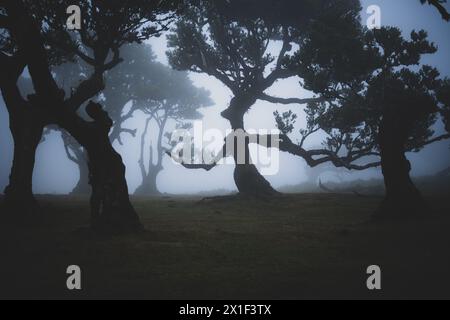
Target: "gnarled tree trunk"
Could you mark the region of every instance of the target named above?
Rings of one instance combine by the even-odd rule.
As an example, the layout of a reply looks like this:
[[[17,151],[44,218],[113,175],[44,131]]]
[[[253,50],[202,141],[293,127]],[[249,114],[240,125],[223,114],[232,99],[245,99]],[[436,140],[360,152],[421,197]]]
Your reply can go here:
[[[252,162],[249,147],[250,139],[245,139],[245,143],[243,144],[244,150],[239,150],[239,147],[243,147],[238,142],[236,137],[234,145],[235,150],[234,150],[233,154],[236,165],[234,172],[234,181],[240,193],[244,195],[255,196],[270,196],[279,194],[264,177],[259,172],[256,167]],[[230,121],[233,131],[245,131],[244,126],[244,115],[256,101],[254,98],[242,97],[235,97],[232,100],[229,108],[222,113],[223,117]],[[245,159],[244,163],[239,163],[243,161],[241,152],[245,152]]]
[[[71,117],[63,118],[59,119],[59,125],[75,138],[86,151],[88,156],[89,182],[92,188],[91,203],[92,226],[95,230],[109,232],[125,232],[142,230],[142,227],[139,218],[130,201],[127,183],[125,176],[125,167],[121,157],[114,149],[109,139],[108,134],[112,125],[112,121],[100,105],[91,102],[86,109],[90,117],[94,119],[94,122],[87,122],[75,115]]]
[[[4,191],[6,212],[13,218],[25,221],[24,216],[32,217],[39,213],[39,206],[33,194],[33,174],[35,163],[35,157],[37,148],[42,138],[43,131],[45,124],[40,115],[34,112],[30,105],[21,97],[17,84],[17,80],[20,73],[18,69],[16,74],[10,70],[6,70],[8,66],[5,66],[5,73],[0,80],[2,95],[9,114],[9,118],[10,128],[14,143],[14,155],[9,184]]]
[[[382,120],[379,135],[379,142],[381,157],[381,164],[386,190],[385,197],[378,214],[393,216],[408,216],[412,214],[424,212],[426,204],[420,192],[414,184],[410,176],[411,165],[405,154],[405,147],[407,139],[407,135],[399,127],[399,123],[394,116],[385,115]]]

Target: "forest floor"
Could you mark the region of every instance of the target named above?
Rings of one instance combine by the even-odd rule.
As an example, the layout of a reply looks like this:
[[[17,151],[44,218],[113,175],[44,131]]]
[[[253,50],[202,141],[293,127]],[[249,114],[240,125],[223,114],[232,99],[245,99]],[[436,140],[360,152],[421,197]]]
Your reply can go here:
[[[428,198],[433,207],[424,217],[406,221],[374,222],[371,217],[381,199],[377,197],[366,198],[349,195],[317,194],[286,195],[269,202],[237,198],[202,201],[198,198],[168,197],[132,200],[148,231],[138,235],[116,236],[96,236],[88,231],[89,211],[87,198],[39,197],[46,214],[37,225],[19,226],[0,224],[0,298],[134,298],[157,299],[291,299],[314,298],[450,298],[450,198]],[[82,291],[73,292],[66,289],[66,270],[69,265],[79,265],[82,271]],[[366,268],[371,265],[380,265],[382,272],[382,291],[369,291],[366,286]]]

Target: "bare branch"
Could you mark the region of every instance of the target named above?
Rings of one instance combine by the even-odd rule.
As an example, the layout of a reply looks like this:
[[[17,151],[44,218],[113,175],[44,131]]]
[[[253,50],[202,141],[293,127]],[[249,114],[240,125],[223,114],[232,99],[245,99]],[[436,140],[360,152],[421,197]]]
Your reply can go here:
[[[335,153],[329,150],[324,149],[320,150],[314,150],[308,151],[298,145],[294,143],[285,135],[281,135],[279,142],[280,142],[279,147],[280,151],[288,152],[289,153],[300,157],[304,159],[310,167],[315,167],[326,162],[330,162],[337,167],[343,167],[350,170],[365,170],[371,168],[375,168],[380,166],[381,162],[377,161],[362,165],[358,165],[353,163],[355,161],[364,157],[374,155],[374,152],[366,153],[362,153],[352,156],[350,154],[345,157],[340,157]],[[321,158],[315,159],[314,156],[322,156]]]
[[[202,169],[208,171],[209,171],[216,167],[218,164],[217,162],[210,164],[187,164],[183,162],[180,163],[180,164],[187,169],[194,169],[192,170],[198,169]],[[169,151],[164,152],[170,157],[173,158],[173,156],[171,152]]]
[[[450,134],[444,134],[442,135],[427,141],[422,145],[425,146],[435,143],[436,142],[437,142],[445,140],[450,139]],[[411,148],[411,149],[407,151],[410,151],[414,148]]]
[[[270,96],[264,93],[259,96],[259,99],[273,103],[286,104],[300,104],[302,105],[312,103],[317,103],[322,102],[327,100],[324,98],[308,98],[304,99],[296,98],[282,98]]]
[[[268,77],[264,79],[264,87],[263,85],[264,90],[271,87],[277,80],[286,79],[296,76],[296,72],[286,69],[275,69]]]
[[[278,141],[278,147],[280,151],[287,152],[293,155],[298,156],[304,159],[310,167],[315,167],[324,163],[330,162],[335,166],[339,168],[345,168],[349,170],[354,170],[361,171],[366,169],[379,167],[381,163],[380,161],[368,162],[370,163],[360,165],[358,164],[354,164],[354,162],[362,158],[370,156],[379,155],[373,152],[362,153],[351,155],[351,153],[344,157],[341,157],[332,151],[324,149],[318,150],[312,150],[308,151],[293,142],[285,135],[276,136],[270,135],[260,135],[248,134],[250,143],[258,144],[264,147],[276,147],[272,145],[267,145],[267,141]],[[227,143],[225,143],[222,148],[222,152],[219,153],[211,164],[187,164],[183,162],[179,164],[188,169],[201,169],[209,171],[218,165],[219,161],[227,157],[232,155],[236,157],[235,150],[227,150]],[[234,135],[232,132],[225,140],[234,139]],[[173,157],[173,153],[167,152],[165,153],[171,157]]]
[[[124,133],[129,134],[133,137],[136,137],[137,131],[137,129],[131,129],[125,128],[121,128],[121,132]]]
[[[83,53],[78,47],[77,47],[73,49],[74,53],[84,61],[88,64],[92,66],[95,66],[96,63],[94,58],[89,57],[88,55]]]
[[[443,7],[442,1],[438,0],[428,0],[428,3],[433,6],[437,8],[443,19],[447,21],[450,21],[450,14],[444,6]]]

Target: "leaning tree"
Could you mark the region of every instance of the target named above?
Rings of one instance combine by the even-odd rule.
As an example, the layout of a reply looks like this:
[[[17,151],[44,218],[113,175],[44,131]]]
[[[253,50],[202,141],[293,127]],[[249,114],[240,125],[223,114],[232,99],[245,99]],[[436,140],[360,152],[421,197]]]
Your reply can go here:
[[[197,1],[187,5],[173,33],[168,37],[170,50],[168,54],[170,64],[177,69],[207,74],[219,80],[232,92],[233,96],[228,108],[220,114],[229,121],[235,137],[237,132],[245,132],[244,116],[258,100],[287,104],[296,103],[304,104],[315,99],[284,99],[271,96],[266,93],[278,80],[286,79],[298,75],[296,71],[285,67],[284,61],[295,51],[293,44],[296,39],[302,39],[309,24],[324,12],[334,12],[334,16],[338,21],[357,20],[360,9],[358,1],[349,0],[339,2],[323,0],[317,1],[283,1],[279,2],[268,0],[260,2],[257,7],[249,6],[249,2],[214,0],[216,1]],[[273,195],[277,193],[257,170],[250,157],[249,146],[251,139],[247,136],[243,145],[243,150],[237,150],[237,142],[232,150],[226,150],[227,142],[213,164],[197,165],[183,164],[189,168],[201,168],[209,170],[214,167],[220,158],[232,155],[236,164],[234,174],[235,183],[240,193],[251,195]],[[280,43],[280,49],[274,55],[268,48],[274,43]],[[299,9],[297,19],[292,18],[292,9]],[[238,139],[230,135],[227,140]],[[259,8],[273,9],[264,11]]]
[[[318,25],[309,41],[302,43],[299,53],[286,62],[292,68],[297,69],[304,82],[305,88],[328,98],[322,102],[309,104],[306,110],[308,121],[307,129],[301,131],[302,141],[298,146],[284,135],[281,149],[304,157],[303,141],[311,134],[320,131],[327,134],[324,150],[317,150],[316,158],[311,161],[312,165],[325,161],[330,161],[337,166],[342,166],[352,169],[363,169],[371,167],[381,166],[386,188],[386,196],[379,213],[408,214],[413,211],[424,210],[424,200],[410,178],[411,165],[404,153],[411,151],[417,152],[432,143],[450,138],[449,134],[435,135],[434,124],[440,119],[445,119],[450,102],[448,93],[450,88],[448,79],[441,79],[438,71],[434,68],[420,64],[421,57],[426,54],[432,54],[436,52],[435,46],[427,40],[427,35],[425,31],[412,32],[410,39],[405,39],[398,28],[384,28],[372,31],[361,30],[360,36],[348,38],[342,35],[335,44],[325,31]],[[288,133],[292,131],[292,114],[276,117],[282,132]],[[317,47],[327,42],[331,48],[326,51],[318,51]],[[364,158],[374,161],[362,166],[359,162]]]
[[[66,8],[71,5],[70,1],[43,0],[37,1],[1,0],[0,5],[0,27],[2,31],[2,50],[0,56],[0,64],[3,71],[0,78],[1,89],[10,117],[10,125],[15,145],[13,166],[9,185],[5,191],[6,205],[14,212],[32,212],[37,205],[32,193],[32,176],[36,147],[41,139],[43,127],[50,125],[56,125],[65,130],[83,146],[88,154],[91,185],[93,189],[91,200],[93,225],[100,228],[135,230],[141,227],[138,217],[129,199],[124,167],[121,157],[113,148],[107,136],[113,122],[99,104],[90,103],[85,111],[93,121],[86,121],[77,113],[83,105],[98,94],[104,87],[103,75],[121,62],[120,49],[123,44],[142,41],[161,32],[170,18],[166,13],[175,6],[173,1],[104,1],[96,0],[80,3],[83,15],[82,29],[72,33],[66,30]],[[91,66],[91,75],[70,92],[66,92],[58,86],[51,71],[51,64],[57,62],[52,56],[68,58],[78,57]],[[17,87],[17,79],[27,66],[32,79],[35,93],[24,98]]]
[[[151,46],[147,44],[126,44],[121,49],[121,55],[123,62],[105,74],[105,81],[106,87],[97,97],[97,101],[103,103],[105,109],[113,121],[113,127],[109,134],[109,137],[112,144],[116,143],[123,144],[122,137],[126,134],[135,137],[138,130],[124,127],[126,121],[130,120],[139,108],[136,102],[138,89],[142,84],[144,79],[151,79],[158,82],[162,75],[159,68],[157,68],[156,57],[153,52]],[[84,148],[69,134],[64,129],[61,133],[67,157],[78,167],[80,179],[71,194],[90,194],[91,190],[89,184],[89,171],[86,160],[87,157]],[[69,90],[77,83],[83,80],[89,72],[89,66],[81,60],[76,63],[68,63],[55,67],[52,69],[60,85]],[[157,86],[151,84],[151,81],[147,80],[147,93],[157,96],[155,90]]]

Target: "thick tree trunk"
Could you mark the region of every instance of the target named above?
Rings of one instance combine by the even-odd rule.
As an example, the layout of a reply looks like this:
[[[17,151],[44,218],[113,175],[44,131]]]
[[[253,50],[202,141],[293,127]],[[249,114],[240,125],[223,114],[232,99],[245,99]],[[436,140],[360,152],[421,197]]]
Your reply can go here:
[[[76,112],[82,103],[99,92],[104,85],[103,78],[104,69],[97,65],[105,62],[109,51],[107,47],[96,47],[94,54],[96,63],[96,68],[92,77],[82,83],[68,100],[64,100],[65,95],[57,85],[50,70],[47,54],[44,46],[44,42],[40,33],[40,25],[29,16],[23,3],[16,1],[7,1],[6,6],[7,14],[15,24],[11,31],[16,40],[19,51],[23,53],[32,79],[35,95],[29,98],[31,105],[36,112],[47,115],[46,119],[50,119],[51,124],[55,124],[66,130],[87,151],[89,159],[90,183],[93,189],[91,200],[92,224],[95,229],[103,231],[134,231],[142,229],[138,216],[130,202],[125,174],[125,168],[122,159],[112,146],[108,136],[113,122],[98,104],[90,103],[86,109],[88,114],[95,122],[88,122],[82,119]]]
[[[127,183],[125,179],[125,168],[121,156],[111,147],[106,148],[101,151],[89,148],[89,155],[90,181],[92,188],[91,202],[92,226],[99,231],[108,231],[119,232],[136,231],[142,229],[139,218],[130,201]]]
[[[36,150],[42,138],[43,130],[44,126],[37,119],[32,120],[31,114],[22,113],[19,117],[16,115],[10,118],[10,126],[14,144],[14,155],[9,184],[4,191],[5,195],[5,202],[7,210],[10,214],[22,216],[33,216],[40,211],[36,200],[33,195],[32,184]]]
[[[33,194],[33,175],[36,151],[41,140],[45,124],[40,115],[35,113],[29,104],[22,97],[17,85],[17,80],[20,74],[19,70],[16,74],[7,68],[12,66],[8,64],[4,66],[5,72],[0,80],[0,87],[4,101],[8,111],[10,130],[13,138],[14,146],[14,154],[9,184],[4,191],[5,195],[5,212],[13,219],[23,222],[28,221],[30,217],[35,217],[40,212],[38,204]]]
[[[240,194],[244,195],[260,197],[277,195],[278,193],[264,177],[259,172],[256,167],[252,162],[249,147],[249,139],[245,139],[244,150],[239,150],[239,144],[236,140],[234,145],[235,149],[233,153],[236,166],[234,172],[234,180]],[[223,117],[230,121],[233,130],[237,131],[240,130],[244,131],[244,115],[257,100],[242,98],[233,98],[229,108],[222,113]],[[241,165],[240,160],[239,154],[245,151],[245,162]]]
[[[108,116],[106,112],[102,110],[99,104],[90,103],[87,109],[88,114],[96,121],[90,123],[85,121],[74,114],[73,116],[60,119],[59,124],[83,146],[88,154],[89,182],[92,188],[91,205],[92,227],[96,230],[103,232],[132,232],[142,230],[142,226],[129,198],[129,193],[127,183],[125,176],[125,167],[121,157],[114,149],[109,139],[108,134],[113,122]]]
[[[389,216],[408,216],[418,213],[423,213],[427,205],[420,192],[416,187],[410,177],[411,165],[405,155],[405,147],[407,135],[403,134],[402,129],[399,129],[399,122],[395,120],[397,118],[385,116],[380,127],[379,141],[381,156],[381,164],[386,190],[385,198],[379,210],[379,214]]]
[[[278,193],[264,177],[260,174],[255,165],[251,164],[246,164],[244,165],[236,165],[234,172],[234,180],[238,189],[240,194],[245,195],[259,197],[272,196],[278,194]]]

